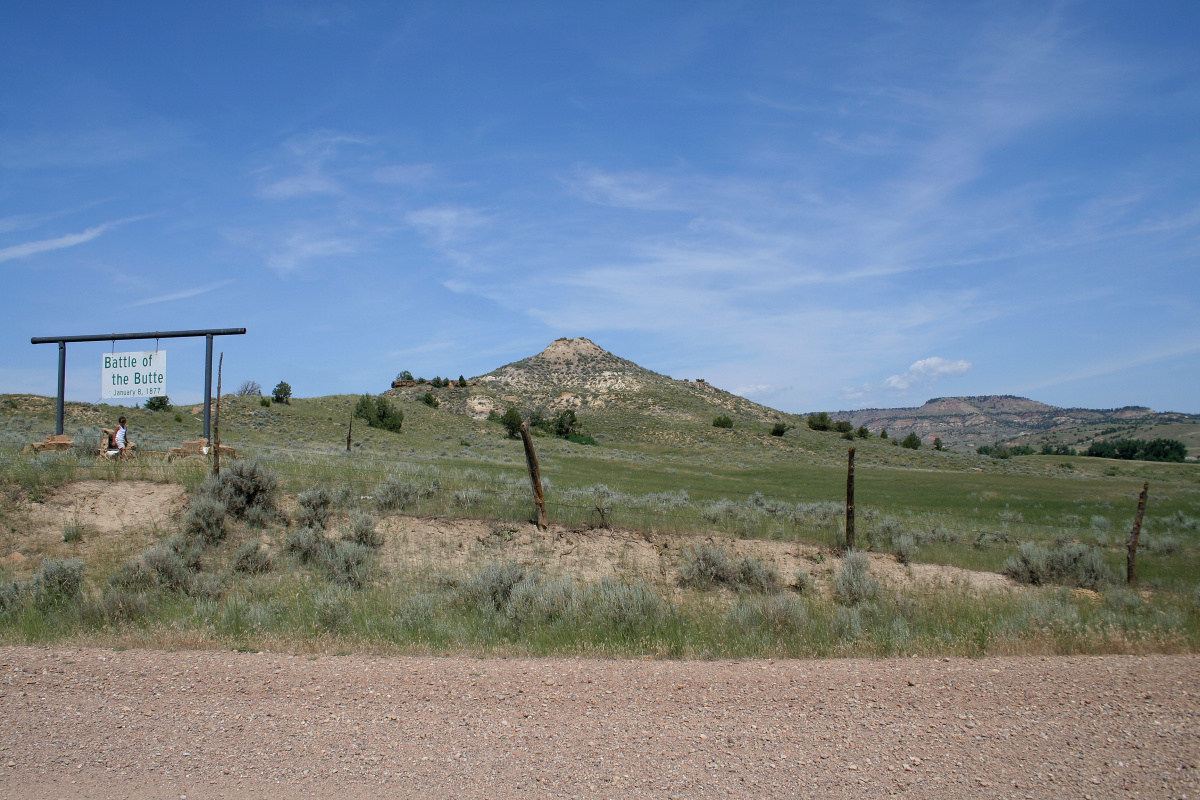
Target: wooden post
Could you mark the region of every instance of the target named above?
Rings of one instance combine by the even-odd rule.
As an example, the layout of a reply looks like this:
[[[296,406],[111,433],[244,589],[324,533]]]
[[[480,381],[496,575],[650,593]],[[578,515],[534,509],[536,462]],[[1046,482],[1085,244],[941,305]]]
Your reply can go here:
[[[1127,584],[1136,585],[1138,581],[1136,567],[1136,556],[1148,493],[1148,482],[1145,482],[1139,498],[1135,520],[1127,544]]]
[[[346,444],[346,448],[347,452],[351,452],[352,440],[353,419],[354,417],[352,412],[350,419],[348,432]]]
[[[223,352],[221,352],[219,360],[218,373],[218,384],[215,413],[213,423],[214,442],[210,443],[213,447],[214,460],[213,475],[219,477],[220,471],[220,447],[219,424],[221,392],[222,380],[223,356]]]
[[[520,429],[529,471],[537,514],[537,519],[536,523],[539,530],[545,530],[547,526],[547,518],[542,484],[540,474],[540,469],[536,455],[529,426],[527,421],[523,421]]]
[[[855,474],[854,467],[855,447],[850,447],[848,455],[847,490],[846,501],[846,550],[853,550],[855,546],[855,519],[854,512],[855,508],[854,495]]]

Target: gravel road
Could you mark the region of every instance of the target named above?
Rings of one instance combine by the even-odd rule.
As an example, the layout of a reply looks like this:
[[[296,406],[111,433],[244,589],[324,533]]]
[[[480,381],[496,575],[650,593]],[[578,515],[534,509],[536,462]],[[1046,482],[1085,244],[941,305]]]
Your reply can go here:
[[[7,798],[215,798],[219,797],[576,798],[870,798],[897,795],[925,798],[1200,798],[1200,656],[689,662],[640,660],[317,657],[243,653],[0,647],[0,796]]]

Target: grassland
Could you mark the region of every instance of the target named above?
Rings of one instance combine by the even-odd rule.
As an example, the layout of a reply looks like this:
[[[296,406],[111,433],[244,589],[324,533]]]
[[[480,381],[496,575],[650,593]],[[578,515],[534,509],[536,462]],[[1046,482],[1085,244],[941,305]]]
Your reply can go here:
[[[875,438],[854,441],[797,427],[776,438],[753,416],[739,417],[733,431],[712,428],[701,413],[667,413],[666,399],[640,399],[640,407],[594,409],[579,416],[600,444],[587,447],[544,436],[537,440],[552,520],[565,529],[607,524],[647,532],[793,543],[834,552],[842,544],[846,449],[856,446],[860,547],[888,553],[903,536],[917,544],[912,561],[996,572],[1023,542],[1094,544],[1116,572],[1124,569],[1124,543],[1143,481],[1152,484],[1139,565],[1143,595],[1115,588],[1089,597],[1054,587],[983,597],[952,590],[885,592],[875,603],[847,608],[824,595],[804,596],[790,575],[781,576],[801,605],[764,611],[764,597],[657,588],[662,604],[632,627],[604,616],[600,584],[580,582],[573,610],[535,624],[515,624],[506,607],[486,608],[463,600],[463,585],[492,562],[481,556],[466,573],[446,574],[433,559],[422,568],[381,570],[369,585],[356,589],[283,558],[290,568],[256,579],[229,572],[233,547],[257,537],[281,551],[294,506],[261,531],[236,522],[228,544],[215,545],[207,559],[224,578],[217,596],[162,595],[135,618],[115,618],[85,604],[67,613],[25,605],[1,627],[9,640],[79,639],[117,643],[191,640],[233,646],[329,647],[392,650],[696,655],[1038,652],[1113,652],[1195,649],[1200,633],[1196,604],[1200,547],[1200,468],[1193,464],[1156,464],[1038,456],[999,460],[958,453],[906,450]],[[372,430],[356,420],[351,451],[346,451],[347,425],[356,396],[332,396],[263,407],[256,398],[222,398],[221,440],[270,467],[290,496],[319,485],[331,490],[339,520],[354,512],[527,521],[531,512],[522,448],[497,425],[403,398],[394,401],[406,414],[401,434]],[[184,407],[161,412],[71,404],[66,425],[81,447],[63,454],[30,456],[18,448],[53,431],[53,402],[45,398],[0,396],[0,474],[6,486],[0,548],[17,548],[29,522],[20,509],[66,482],[83,478],[165,481],[197,491],[209,467],[198,460],[165,461],[151,454],[200,435],[200,418]],[[120,464],[95,460],[88,452],[102,425],[124,412],[143,456]],[[107,581],[130,552],[93,558],[86,581],[98,604]],[[408,487],[404,507],[380,510],[379,500],[389,484]],[[5,568],[9,580],[31,577],[38,559]],[[148,543],[175,533],[164,528],[146,534]],[[488,558],[503,560],[503,547]]]

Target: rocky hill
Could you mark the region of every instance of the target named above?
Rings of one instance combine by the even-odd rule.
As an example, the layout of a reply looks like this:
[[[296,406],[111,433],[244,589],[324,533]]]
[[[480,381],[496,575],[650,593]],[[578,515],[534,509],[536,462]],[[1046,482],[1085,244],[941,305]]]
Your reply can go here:
[[[781,420],[796,425],[800,419],[726,392],[702,381],[678,380],[652,371],[610,353],[586,338],[561,338],[537,354],[468,380],[468,386],[434,390],[443,408],[481,419],[514,405],[526,412],[537,410],[552,414],[569,409],[578,412],[581,418],[627,427],[646,427],[658,422],[710,426],[715,415],[728,415],[741,424],[767,427]],[[393,388],[388,395],[420,398],[430,387],[422,386]]]
[[[1060,408],[1024,398],[1007,395],[935,398],[918,408],[870,409],[838,412],[832,415],[836,419],[846,419],[856,426],[865,425],[874,432],[885,427],[891,435],[903,436],[915,431],[926,443],[939,436],[947,446],[975,447],[996,442],[1038,445],[1046,442],[1085,446],[1096,439],[1120,436],[1136,438],[1183,438],[1192,449],[1200,446],[1200,416],[1170,412],[1160,413],[1145,407],[1131,406],[1114,409]]]

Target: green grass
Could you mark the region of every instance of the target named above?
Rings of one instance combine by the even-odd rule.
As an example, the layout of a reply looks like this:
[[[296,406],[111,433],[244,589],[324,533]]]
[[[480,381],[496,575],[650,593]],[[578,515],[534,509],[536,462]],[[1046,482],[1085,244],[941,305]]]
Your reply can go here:
[[[820,599],[803,598],[804,630],[739,633],[762,609],[742,609],[739,625],[729,621],[729,599],[685,592],[652,627],[618,632],[579,621],[537,625],[517,631],[493,615],[462,607],[430,571],[382,577],[367,589],[347,594],[311,572],[294,566],[264,577],[233,576],[219,600],[153,595],[143,616],[116,619],[102,610],[104,580],[116,564],[89,565],[88,598],[73,610],[51,611],[22,607],[0,620],[0,637],[10,641],[186,641],[244,647],[286,642],[299,649],[326,647],[333,619],[339,646],[398,651],[707,655],[813,655],[1006,652],[1126,652],[1147,649],[1195,649],[1200,530],[1187,521],[1200,519],[1200,466],[1037,456],[998,460],[959,453],[912,451],[875,439],[857,442],[858,546],[888,553],[896,536],[911,536],[918,546],[912,560],[997,572],[1021,542],[1077,541],[1098,545],[1116,574],[1124,574],[1124,545],[1143,480],[1151,484],[1144,536],[1171,544],[1139,553],[1139,575],[1154,597],[1131,610],[1062,596],[1053,589],[985,600],[941,592],[886,598],[853,613]],[[734,430],[713,429],[708,405],[688,417],[668,418],[648,407],[579,414],[593,447],[542,435],[536,438],[551,520],[569,526],[608,524],[649,531],[710,533],[839,547],[843,540],[846,447],[838,435],[796,428],[777,438],[748,414],[736,415]],[[342,507],[374,510],[385,483],[398,480],[413,488],[406,514],[529,520],[532,512],[523,449],[498,426],[401,398],[392,401],[406,413],[403,432],[391,433],[356,425],[352,452],[345,452],[346,426],[357,395],[304,399],[263,409],[254,397],[222,399],[222,441],[270,465],[289,494],[323,485]],[[200,420],[182,406],[163,413],[70,403],[67,428],[83,444],[69,453],[22,454],[19,447],[53,430],[53,402],[46,398],[0,397],[0,533],[16,536],[21,502],[42,499],[57,485],[80,479],[169,481],[195,491],[211,467],[199,458],[167,462],[151,453],[200,436]],[[86,442],[121,412],[130,418],[131,437],[146,451],[137,461],[111,462],[94,459]],[[226,568],[243,534],[218,549]]]

